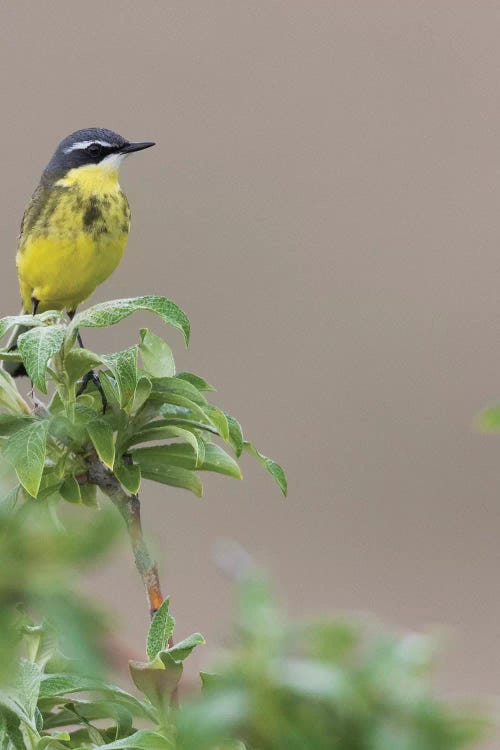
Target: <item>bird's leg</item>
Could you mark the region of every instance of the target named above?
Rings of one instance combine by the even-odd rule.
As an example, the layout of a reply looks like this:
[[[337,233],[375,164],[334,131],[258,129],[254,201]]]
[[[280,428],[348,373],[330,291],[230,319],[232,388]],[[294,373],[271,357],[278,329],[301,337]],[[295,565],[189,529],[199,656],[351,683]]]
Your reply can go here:
[[[89,382],[93,382],[100,395],[102,404],[102,408],[103,414],[105,414],[107,407],[108,402],[98,376],[94,370],[91,370],[84,375],[82,379],[81,385],[76,393],[76,397],[82,395],[86,389]]]
[[[107,400],[98,376],[93,369],[84,375],[80,386],[76,394],[76,397],[82,395],[88,386],[89,382],[93,382],[100,395],[102,404],[103,414],[106,412],[107,404]],[[77,340],[80,348],[85,348],[80,334],[78,330],[77,335]],[[72,321],[76,313],[76,309],[68,312],[68,316]]]
[[[32,314],[34,317],[37,313],[38,307],[40,302],[37,298],[33,297],[31,297],[32,307]]]
[[[80,347],[80,348],[84,348],[84,346],[82,338],[78,329],[77,334],[77,340]],[[72,321],[76,313],[76,309],[67,312],[68,316],[70,320],[71,321]]]

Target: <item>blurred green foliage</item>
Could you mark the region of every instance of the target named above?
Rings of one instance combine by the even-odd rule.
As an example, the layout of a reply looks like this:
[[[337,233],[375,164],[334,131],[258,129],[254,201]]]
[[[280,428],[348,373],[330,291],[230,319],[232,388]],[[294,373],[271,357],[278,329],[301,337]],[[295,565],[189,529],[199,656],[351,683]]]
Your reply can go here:
[[[147,640],[147,659],[143,662],[130,662],[130,672],[141,697],[70,667],[59,655],[54,628],[46,624],[38,627],[23,622],[20,631],[24,655],[16,663],[16,673],[0,693],[0,748],[81,748],[175,750],[272,750],[328,750],[458,750],[471,746],[486,733],[486,722],[469,711],[453,709],[432,695],[427,678],[434,650],[433,640],[415,634],[398,637],[368,632],[358,623],[327,619],[308,622],[289,622],[277,608],[266,584],[259,578],[249,577],[240,584],[240,610],[232,645],[214,674],[202,674],[203,690],[179,709],[172,707],[172,699],[182,674],[184,660],[204,639],[197,633],[169,647],[167,641],[174,627],[166,601],[153,620]]]
[[[484,734],[486,723],[469,711],[454,710],[433,696],[428,676],[436,646],[430,638],[415,634],[400,637],[374,631],[354,621],[337,619],[291,622],[278,610],[268,587],[262,579],[250,576],[240,584],[240,605],[235,642],[214,675],[203,675],[204,689],[200,698],[183,710],[179,717],[179,743],[183,750],[223,747],[243,747],[264,750],[328,750],[449,750],[470,747]]]
[[[30,501],[14,503],[14,493],[9,493],[0,506],[0,680],[7,678],[18,655],[20,629],[32,612],[40,619],[50,621],[57,632],[63,648],[76,660],[83,660],[91,671],[101,671],[103,652],[102,647],[105,628],[103,617],[80,596],[76,584],[85,569],[102,561],[112,545],[120,528],[117,517],[110,509],[78,519],[69,533],[55,514],[51,503]]]

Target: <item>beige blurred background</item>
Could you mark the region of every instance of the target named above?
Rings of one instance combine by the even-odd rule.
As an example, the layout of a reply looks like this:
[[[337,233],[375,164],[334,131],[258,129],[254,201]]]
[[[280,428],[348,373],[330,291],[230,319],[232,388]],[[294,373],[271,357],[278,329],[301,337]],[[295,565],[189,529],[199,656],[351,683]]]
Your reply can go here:
[[[98,125],[112,128],[135,140],[155,139],[158,147],[128,160],[121,178],[133,208],[133,228],[124,263],[93,300],[147,293],[166,293],[188,312],[194,329],[188,353],[176,331],[168,334],[181,366],[201,374],[217,385],[219,402],[241,419],[248,436],[289,470],[290,496],[286,502],[257,464],[244,458],[244,483],[207,476],[205,499],[151,485],[143,490],[144,511],[181,634],[201,629],[213,647],[225,641],[232,590],[214,564],[214,544],[219,538],[239,541],[272,573],[281,598],[293,613],[346,610],[371,611],[392,627],[414,629],[449,625],[450,643],[439,682],[450,694],[500,694],[500,439],[480,437],[470,429],[475,412],[500,396],[500,3],[457,0],[330,2],[207,0],[199,1],[81,2],[6,0],[0,5],[0,130],[1,315],[18,311],[18,296],[14,262],[16,237],[24,204],[59,139],[76,128]],[[113,585],[112,604],[123,618],[122,637],[136,651],[147,626],[142,592],[125,550],[110,569],[91,579],[101,597]],[[89,334],[89,344],[100,349],[127,347],[143,319],[135,318],[110,332]]]

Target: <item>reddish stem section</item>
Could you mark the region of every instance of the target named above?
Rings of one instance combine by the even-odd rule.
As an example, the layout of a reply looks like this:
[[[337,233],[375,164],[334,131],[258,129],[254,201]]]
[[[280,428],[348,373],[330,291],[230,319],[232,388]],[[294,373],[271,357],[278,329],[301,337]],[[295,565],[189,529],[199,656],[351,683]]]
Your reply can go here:
[[[137,495],[133,495],[128,498],[126,502],[122,504],[121,511],[127,525],[128,530],[132,545],[136,566],[145,586],[151,618],[152,618],[164,600],[161,590],[157,566],[156,562],[151,558],[147,549],[143,536],[140,511],[140,502]],[[126,513],[122,512],[126,509]]]

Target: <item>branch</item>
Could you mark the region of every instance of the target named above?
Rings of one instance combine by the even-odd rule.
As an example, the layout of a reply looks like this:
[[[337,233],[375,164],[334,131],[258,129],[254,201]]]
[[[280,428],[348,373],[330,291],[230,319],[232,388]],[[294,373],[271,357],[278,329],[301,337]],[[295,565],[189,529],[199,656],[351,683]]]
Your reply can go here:
[[[96,456],[88,468],[87,481],[100,487],[103,492],[108,496],[117,508],[125,521],[131,542],[136,567],[143,581],[146,590],[150,613],[152,618],[163,601],[156,562],[151,557],[143,536],[140,512],[140,503],[138,495],[128,495],[114,476]]]

